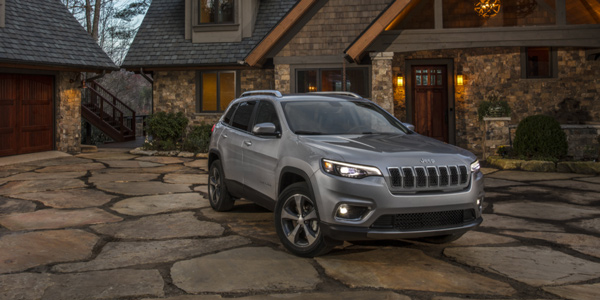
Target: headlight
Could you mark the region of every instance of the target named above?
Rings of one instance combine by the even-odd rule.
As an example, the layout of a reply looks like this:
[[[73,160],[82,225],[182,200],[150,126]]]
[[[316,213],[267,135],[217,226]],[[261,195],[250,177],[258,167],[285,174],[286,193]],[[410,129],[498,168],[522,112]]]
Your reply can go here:
[[[352,178],[360,179],[369,176],[382,176],[381,172],[378,168],[369,166],[358,165],[339,162],[323,159],[322,162],[323,168],[325,172],[333,175],[345,177]]]
[[[474,161],[476,162],[471,163],[471,172],[474,173],[479,171],[480,169],[480,164],[478,160]]]

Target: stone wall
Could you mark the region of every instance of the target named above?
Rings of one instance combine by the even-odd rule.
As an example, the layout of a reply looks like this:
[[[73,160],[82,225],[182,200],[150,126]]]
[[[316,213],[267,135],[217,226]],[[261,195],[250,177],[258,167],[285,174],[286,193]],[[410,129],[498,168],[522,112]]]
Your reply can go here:
[[[56,125],[55,140],[56,150],[71,153],[77,153],[81,151],[81,81],[75,80],[71,83],[71,79],[78,78],[79,73],[75,72],[60,72],[56,78],[57,92],[57,98],[55,102],[55,118]]]
[[[190,71],[158,71],[154,73],[153,96],[154,113],[163,111],[169,113],[171,112],[176,113],[181,111],[190,121],[190,125],[215,124],[223,113],[196,113],[196,77],[197,71],[192,70]],[[274,71],[271,69],[246,69],[238,72],[240,87],[239,95],[244,92],[249,90],[272,89],[274,85]]]
[[[291,93],[290,75],[291,71],[290,69],[290,65],[283,64],[279,64],[275,66],[275,74],[274,78],[275,84],[275,89],[285,94],[287,93]]]
[[[393,114],[394,112],[394,103],[393,99],[394,95],[393,83],[392,60],[394,55],[393,52],[383,52],[379,53],[374,53],[371,55],[372,61],[372,101],[376,103],[384,109]]]
[[[329,0],[280,52],[277,56],[339,56],[374,19],[387,7],[391,0]]]
[[[410,74],[410,70],[404,70],[405,60],[414,59],[454,59],[454,73],[448,76],[455,76],[458,69],[465,76],[465,85],[454,89],[455,100],[456,140],[457,145],[468,149],[479,155],[482,154],[483,123],[478,121],[477,108],[480,102],[486,98],[489,93],[496,92],[500,99],[507,99],[512,109],[511,124],[516,124],[529,115],[542,114],[557,115],[566,99],[575,99],[578,103],[578,110],[589,112],[588,121],[595,122],[600,121],[600,61],[587,61],[584,49],[558,48],[558,77],[545,79],[521,79],[520,47],[508,47],[506,48],[483,48],[395,53],[393,73]],[[397,108],[405,108],[405,92],[396,90],[394,94]],[[405,118],[404,109],[395,111],[397,118]]]

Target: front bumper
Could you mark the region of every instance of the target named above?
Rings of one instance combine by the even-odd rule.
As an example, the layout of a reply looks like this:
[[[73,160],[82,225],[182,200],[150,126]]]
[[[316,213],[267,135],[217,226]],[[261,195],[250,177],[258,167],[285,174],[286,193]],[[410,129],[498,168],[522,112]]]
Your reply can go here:
[[[334,176],[317,171],[311,181],[321,220],[321,227],[325,235],[335,240],[358,240],[414,238],[455,234],[460,234],[476,227],[482,222],[481,207],[484,198],[483,183],[483,175],[479,172],[471,174],[470,183],[466,189],[454,191],[443,191],[406,194],[396,194],[389,191],[387,177],[368,177],[361,179],[351,179]],[[381,229],[376,222],[383,216],[412,214],[422,215],[452,211],[473,211],[473,217],[457,224],[452,225],[417,228],[405,228],[397,227]],[[369,208],[360,220],[346,220],[336,217],[337,208],[342,204]]]

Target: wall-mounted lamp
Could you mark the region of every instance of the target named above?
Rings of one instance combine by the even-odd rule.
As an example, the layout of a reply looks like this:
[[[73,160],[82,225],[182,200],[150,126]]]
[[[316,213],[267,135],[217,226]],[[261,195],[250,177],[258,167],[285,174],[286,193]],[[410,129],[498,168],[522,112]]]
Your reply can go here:
[[[402,74],[398,73],[396,78],[396,82],[398,87],[403,87],[404,85],[404,76],[403,78]]]
[[[456,76],[456,84],[459,86],[463,86],[464,84],[464,76],[461,74],[460,74]]]

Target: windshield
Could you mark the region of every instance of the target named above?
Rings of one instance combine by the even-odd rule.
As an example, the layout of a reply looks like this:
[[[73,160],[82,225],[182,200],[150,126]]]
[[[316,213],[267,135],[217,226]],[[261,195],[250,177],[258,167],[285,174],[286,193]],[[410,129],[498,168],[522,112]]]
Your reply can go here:
[[[295,101],[282,103],[282,106],[290,129],[297,134],[314,135],[377,134],[406,134],[408,131],[400,122],[372,103],[360,101]]]

